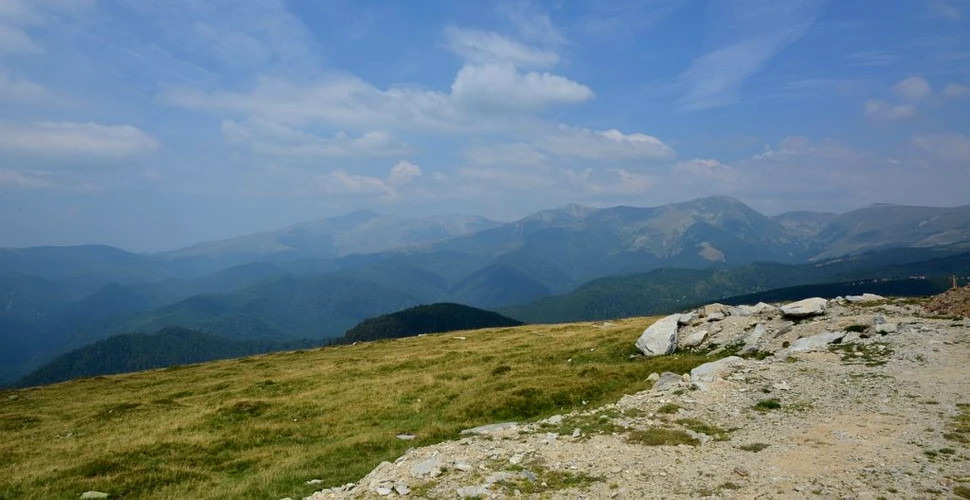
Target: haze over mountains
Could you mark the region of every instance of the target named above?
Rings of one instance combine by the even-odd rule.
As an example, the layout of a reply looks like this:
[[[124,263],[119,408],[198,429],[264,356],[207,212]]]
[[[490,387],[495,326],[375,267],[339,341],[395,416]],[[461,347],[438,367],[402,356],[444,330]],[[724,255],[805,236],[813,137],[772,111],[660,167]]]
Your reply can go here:
[[[58,355],[115,335],[156,332],[167,327],[186,327],[237,342],[322,342],[339,336],[364,319],[422,304],[445,301],[485,308],[497,308],[519,320],[561,321],[605,316],[631,307],[603,307],[602,301],[621,301],[647,293],[658,298],[650,307],[667,308],[691,299],[703,300],[816,282],[881,277],[892,264],[905,266],[892,277],[906,276],[906,265],[970,252],[970,206],[943,208],[876,205],[841,214],[794,212],[768,217],[731,198],[712,197],[656,207],[592,208],[574,205],[539,212],[512,223],[499,223],[468,215],[415,219],[361,212],[156,254],[137,254],[102,246],[0,249],[0,382],[10,382]],[[820,271],[811,264],[854,255],[857,263]],[[942,275],[965,264],[959,259],[931,269]],[[610,281],[580,287],[589,281],[616,276]],[[698,270],[656,273],[667,268]],[[591,286],[598,291],[594,300],[586,291]],[[568,299],[550,298],[575,291]],[[639,315],[653,310],[635,307]]]

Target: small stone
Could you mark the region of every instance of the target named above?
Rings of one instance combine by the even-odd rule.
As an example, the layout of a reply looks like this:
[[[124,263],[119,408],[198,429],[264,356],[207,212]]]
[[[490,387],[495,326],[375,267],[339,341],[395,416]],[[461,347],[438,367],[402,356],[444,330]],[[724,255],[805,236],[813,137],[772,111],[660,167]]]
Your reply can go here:
[[[738,466],[734,468],[734,472],[739,475],[743,477],[747,477],[750,476],[750,472],[746,467],[742,466]]]
[[[410,489],[406,484],[398,484],[393,487],[396,493],[402,496],[405,496],[409,494],[411,490]]]
[[[791,388],[788,384],[786,380],[781,382],[775,383],[772,387],[777,390],[787,391],[791,390]]]
[[[466,463],[455,462],[454,466],[458,471],[466,472],[470,471],[474,468],[472,466]]]
[[[509,458],[509,463],[513,465],[517,465],[521,463],[524,457],[520,454],[516,454]]]
[[[315,485],[320,484],[324,482],[322,479],[313,479],[306,481],[306,484],[311,485]]]
[[[104,492],[94,491],[88,491],[81,494],[80,497],[81,500],[86,500],[105,499],[109,498],[109,494]]]
[[[581,429],[577,428],[575,428],[572,433],[572,437],[575,438],[576,438],[580,437],[582,432]]]
[[[457,494],[461,498],[468,498],[485,497],[489,494],[489,490],[485,486],[479,485],[472,486],[468,486],[456,489]]]
[[[390,495],[393,491],[391,488],[385,487],[376,487],[375,492],[380,496],[386,496]]]
[[[876,333],[883,334],[883,335],[892,333],[896,333],[898,329],[898,324],[894,323],[883,323],[875,325],[875,329]]]
[[[555,415],[546,419],[546,423],[552,425],[558,425],[562,423],[564,417],[561,415]]]
[[[396,437],[401,440],[413,440],[417,437],[415,435],[406,433],[401,433],[403,434],[398,434]]]
[[[654,372],[647,377],[647,380],[651,382],[655,382],[660,379],[660,375],[658,373]]]

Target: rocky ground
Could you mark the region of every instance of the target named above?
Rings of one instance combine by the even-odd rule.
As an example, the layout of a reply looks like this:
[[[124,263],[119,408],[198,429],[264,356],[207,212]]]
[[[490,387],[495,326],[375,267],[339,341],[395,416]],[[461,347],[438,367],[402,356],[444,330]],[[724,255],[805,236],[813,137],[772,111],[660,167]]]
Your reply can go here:
[[[926,306],[927,310],[941,314],[948,315],[970,316],[970,285],[960,288],[956,287],[932,298]]]
[[[637,344],[648,355],[661,355],[671,349],[664,341],[673,341],[678,348],[737,354],[687,374],[655,374],[652,389],[624,397],[615,404],[526,424],[507,423],[471,430],[460,440],[414,449],[392,463],[385,462],[355,484],[316,492],[310,499],[411,497],[418,498],[499,498],[517,496],[552,498],[970,498],[970,323],[968,319],[929,313],[917,302],[864,296],[828,300],[809,300],[782,308],[766,304],[730,308],[716,304],[682,315],[669,316],[647,331]]]

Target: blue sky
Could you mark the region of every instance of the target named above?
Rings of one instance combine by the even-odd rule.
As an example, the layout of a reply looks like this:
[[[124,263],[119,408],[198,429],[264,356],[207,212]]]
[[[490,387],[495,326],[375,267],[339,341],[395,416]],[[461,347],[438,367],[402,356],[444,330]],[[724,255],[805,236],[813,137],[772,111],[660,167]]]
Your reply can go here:
[[[0,0],[0,246],[106,243],[137,251],[160,250],[368,208],[381,213],[412,215],[467,213],[508,220],[567,203],[650,206],[708,195],[729,195],[771,214],[797,209],[841,212],[878,202],[932,205],[970,204],[970,0],[673,0],[454,2],[263,0]]]

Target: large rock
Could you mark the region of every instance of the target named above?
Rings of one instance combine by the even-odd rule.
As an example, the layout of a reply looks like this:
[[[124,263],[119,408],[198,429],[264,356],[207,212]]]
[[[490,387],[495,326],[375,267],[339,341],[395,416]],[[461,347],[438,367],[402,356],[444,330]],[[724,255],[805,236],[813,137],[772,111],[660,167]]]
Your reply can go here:
[[[718,314],[722,320],[729,312],[728,306],[718,303],[712,303],[704,306],[699,310],[701,317],[709,317],[713,315],[718,316]]]
[[[649,356],[667,355],[673,353],[677,346],[677,331],[680,314],[673,314],[662,319],[649,326],[642,334],[636,342],[636,346],[644,355]]]
[[[737,356],[729,356],[716,361],[703,364],[690,371],[691,382],[712,382],[730,375],[739,365],[743,363],[743,359]]]
[[[744,344],[740,351],[741,354],[750,354],[755,352],[758,350],[760,342],[766,331],[765,325],[761,323],[758,323],[753,330],[746,334],[744,338]]]
[[[652,390],[658,391],[662,391],[674,388],[679,388],[684,380],[682,376],[671,372],[665,372],[660,375],[658,380],[653,383]]]
[[[778,309],[774,306],[760,301],[757,305],[741,305],[730,309],[730,314],[733,316],[739,316],[744,317],[772,313]]]
[[[805,352],[817,350],[825,348],[832,343],[841,340],[846,334],[846,332],[827,332],[816,335],[798,339],[789,347],[789,352]]]
[[[686,348],[691,348],[699,346],[705,341],[709,333],[708,330],[702,329],[693,332],[686,336],[685,337],[681,345]]]
[[[781,307],[782,312],[785,316],[794,317],[804,317],[824,314],[827,303],[826,299],[815,297],[790,303]]]
[[[885,297],[875,294],[865,293],[861,295],[849,295],[844,298],[851,303],[860,303],[880,301],[885,300]]]

